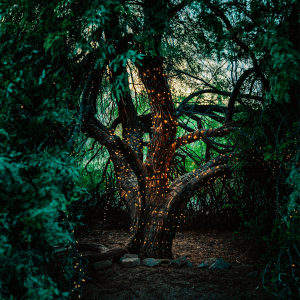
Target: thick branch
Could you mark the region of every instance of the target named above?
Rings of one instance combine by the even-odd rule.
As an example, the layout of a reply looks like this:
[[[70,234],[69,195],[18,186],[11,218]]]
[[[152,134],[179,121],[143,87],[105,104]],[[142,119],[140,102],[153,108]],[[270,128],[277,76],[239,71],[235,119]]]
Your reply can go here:
[[[190,100],[196,96],[206,93],[214,93],[222,95],[229,96],[228,94],[218,90],[212,89],[208,90],[201,90],[194,93],[189,96],[183,100],[179,106],[177,107],[176,111],[177,117],[178,117],[184,113],[179,112],[183,109],[183,108],[188,102]]]
[[[226,113],[225,124],[232,121],[232,117],[234,112],[234,105],[236,100],[239,93],[239,91],[242,85],[245,80],[250,74],[254,72],[254,68],[252,68],[247,70],[240,76],[240,77],[236,83],[235,87],[230,96],[230,98],[228,104],[228,109]]]
[[[232,93],[227,92],[218,90],[214,88],[213,89],[205,90],[201,90],[194,93],[185,98],[176,109],[176,113],[177,117],[179,117],[184,113],[183,109],[190,106],[188,103],[188,101],[199,95],[206,93],[212,93],[221,95],[225,96],[229,96],[232,97],[233,93],[235,93],[235,88]],[[216,105],[194,105],[194,110],[200,112],[198,113],[202,112],[202,109],[207,108],[220,112],[225,112],[225,109],[222,111],[222,106]],[[263,98],[261,97],[249,95],[245,95],[243,94],[238,96],[238,92],[236,96],[235,94],[235,99],[240,103],[243,103],[238,99],[241,98],[257,100],[261,102],[263,101]],[[220,110],[216,110],[213,108],[220,108]],[[247,72],[247,76],[245,75],[246,77],[250,75]],[[243,78],[243,82],[245,80],[244,76]],[[237,91],[239,91],[240,87],[240,85],[238,89]],[[252,69],[251,69],[247,71],[254,70]],[[240,77],[242,78],[244,74]],[[242,81],[241,84],[243,83]]]
[[[183,145],[189,144],[206,137],[222,137],[228,134],[232,131],[236,130],[236,128],[235,127],[231,127],[221,126],[223,127],[212,129],[214,128],[208,129],[200,129],[192,132],[176,139],[175,143],[175,149],[177,149]]]
[[[168,84],[166,80],[165,75],[162,56],[155,59],[143,59],[143,66],[138,66],[139,75],[147,91],[150,102],[150,104],[152,115],[152,126],[153,134],[149,145],[145,164],[147,167],[154,166],[154,170],[158,171],[162,166],[161,162],[166,160],[170,162],[174,151],[169,148],[174,142],[176,135],[177,122],[176,121],[176,113]],[[161,151],[167,149],[171,151]],[[150,174],[153,171],[149,169]]]
[[[179,210],[183,209],[193,193],[197,190],[205,185],[209,180],[214,180],[218,177],[230,175],[231,171],[231,165],[227,165],[228,159],[227,155],[221,155],[211,160],[204,165],[190,172],[179,177],[173,181],[169,188],[169,197],[172,199],[171,204],[171,208],[179,208]]]
[[[188,104],[184,106],[184,109],[190,110],[191,107],[193,107],[192,113],[196,113],[205,115],[209,115],[213,110],[213,112],[226,113],[227,108],[226,106],[218,105],[194,105]]]
[[[180,115],[184,114],[188,115],[193,119],[198,122],[201,120],[197,117],[193,115],[196,114],[198,114],[210,117],[212,119],[216,120],[216,121],[221,123],[223,121],[223,117],[220,116],[214,113],[214,109],[208,107],[213,107],[213,105],[185,105],[184,107],[180,109],[179,113]],[[224,106],[224,111],[220,111],[223,113],[225,113],[226,108]],[[212,111],[208,113],[209,110],[211,110]]]
[[[209,140],[210,139],[203,138],[202,140],[204,141],[206,145],[210,147],[212,149],[216,151],[217,153],[222,154],[226,154],[228,151],[223,150],[219,149],[214,145],[213,141]],[[222,146],[224,146],[223,144]]]
[[[152,132],[152,127],[151,129],[152,123],[152,113],[147,113],[149,114],[143,115],[138,116],[139,121],[142,125],[144,128],[144,132],[148,133]],[[121,121],[119,117],[117,117],[113,122],[110,128],[112,131],[113,132],[114,132],[117,126],[117,125],[121,123]]]
[[[98,141],[100,144],[105,146],[109,149],[113,150],[124,157],[127,161],[131,168],[138,178],[141,177],[146,177],[147,173],[140,158],[138,156],[132,149],[125,141],[120,139],[120,137],[113,134],[107,134],[108,130],[106,131],[102,129],[96,124],[101,122],[97,121],[96,123],[95,119],[83,123],[83,130],[90,134],[88,135]],[[144,190],[144,181],[140,179],[139,184],[141,190]]]
[[[224,144],[217,143],[206,138],[200,138],[202,139],[204,143],[208,145],[218,153],[220,154],[224,154],[228,152],[217,148],[216,146],[220,146],[223,147],[228,148],[231,146],[222,145]],[[180,122],[178,122],[178,125],[183,128],[190,132],[194,132],[195,131],[191,128]],[[177,150],[177,147],[176,148]]]

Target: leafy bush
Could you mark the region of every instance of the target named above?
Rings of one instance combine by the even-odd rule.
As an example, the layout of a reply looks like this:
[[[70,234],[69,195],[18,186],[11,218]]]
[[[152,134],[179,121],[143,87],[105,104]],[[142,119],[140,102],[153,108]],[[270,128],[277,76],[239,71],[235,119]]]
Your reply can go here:
[[[49,262],[54,253],[54,247],[58,245],[68,246],[73,243],[70,226],[61,227],[59,223],[59,210],[66,211],[68,201],[62,191],[65,184],[75,179],[77,174],[76,168],[71,167],[73,160],[67,152],[55,147],[47,152],[33,153],[29,152],[25,153],[11,148],[9,135],[2,129],[1,134],[7,138],[0,146],[1,150],[0,159],[0,188],[1,192],[0,215],[0,259],[1,263],[0,276],[0,299],[53,299],[57,297],[61,299],[66,299],[69,293],[60,291],[57,284],[45,270],[44,264]],[[67,278],[73,275],[66,268],[64,271]],[[72,265],[71,258],[68,264]]]
[[[268,261],[263,276],[263,282],[272,295],[279,298],[283,295],[289,296],[292,299],[299,299],[300,293],[300,280],[299,276],[300,268],[300,256],[299,252],[300,238],[300,203],[299,199],[300,181],[300,172],[299,161],[300,155],[298,151],[293,160],[289,175],[286,180],[286,183],[293,186],[293,191],[286,200],[287,200],[285,204],[281,206],[280,216],[281,217],[274,221],[274,226],[270,237],[266,236],[264,238],[268,245],[268,251],[264,258]]]

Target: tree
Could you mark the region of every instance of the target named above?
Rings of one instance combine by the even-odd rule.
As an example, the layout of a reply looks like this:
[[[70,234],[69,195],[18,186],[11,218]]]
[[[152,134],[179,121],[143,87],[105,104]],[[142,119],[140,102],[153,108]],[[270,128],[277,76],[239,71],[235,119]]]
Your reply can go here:
[[[115,14],[108,23],[108,28],[104,28],[105,42],[113,46],[114,52],[108,56],[108,61],[122,61],[132,48],[137,49],[139,54],[131,60],[137,67],[138,75],[144,86],[148,96],[151,114],[138,116],[128,86],[128,81],[124,63],[110,68],[110,83],[115,87],[112,91],[117,103],[118,117],[109,129],[93,116],[92,109],[96,97],[90,99],[82,97],[80,120],[74,132],[79,132],[79,124],[82,123],[82,130],[90,137],[107,147],[117,175],[119,192],[130,208],[134,233],[129,251],[145,257],[171,257],[171,247],[176,227],[176,221],[194,191],[198,190],[208,182],[213,181],[216,177],[229,175],[232,165],[228,164],[229,158],[234,156],[235,152],[229,156],[216,147],[217,144],[206,138],[213,137],[222,137],[237,129],[230,124],[234,111],[236,100],[243,104],[241,97],[262,102],[265,95],[271,97],[270,85],[261,70],[262,66],[255,55],[244,42],[237,37],[237,31],[242,29],[246,21],[242,19],[229,36],[222,31],[227,27],[228,32],[234,28],[219,6],[208,2],[201,2],[199,18],[204,26],[208,27],[218,40],[223,37],[223,49],[213,40],[209,42],[222,51],[226,48],[226,41],[232,47],[240,47],[244,50],[236,50],[241,58],[248,56],[253,66],[245,70],[234,84],[231,92],[221,90],[205,82],[211,90],[201,90],[186,98],[176,110],[166,78],[164,59],[161,55],[162,40],[174,15],[189,4],[184,1],[176,6],[166,1],[148,2],[133,3],[139,7],[139,18],[131,19],[127,16],[134,13],[128,4],[127,11]],[[191,98],[204,93],[213,93],[229,97],[228,105],[224,125],[218,128],[192,130],[188,128],[192,133],[176,138],[179,112]],[[203,166],[169,183],[168,176],[175,151],[185,144],[193,143],[202,139],[220,153],[224,153],[210,160]],[[250,76],[254,76],[254,82],[262,82],[262,97],[249,94],[245,95],[239,93],[243,84]],[[150,141],[147,146],[147,156],[144,162],[142,157],[143,137],[144,133],[149,133]],[[114,129],[121,122],[123,140],[114,134]],[[86,89],[91,88],[95,71],[91,71],[86,83]],[[218,25],[211,29],[211,24],[219,14],[223,19],[223,26],[218,20]],[[296,100],[290,91],[292,107],[296,108]],[[197,112],[201,114],[208,108],[196,106]],[[255,14],[257,8],[256,3],[248,13]],[[202,37],[203,44],[208,42],[205,33]],[[249,22],[247,30],[251,31],[254,25]],[[221,106],[214,106],[213,110],[221,110]],[[125,25],[117,19],[125,19]],[[132,31],[127,31],[127,25]],[[259,163],[262,169],[264,163]],[[239,14],[244,14],[242,9]],[[297,58],[297,53],[293,52]]]
[[[154,57],[153,53],[158,53],[161,40],[166,25],[157,16],[158,12],[163,13],[168,18],[182,6],[170,8],[166,3],[160,1],[155,3],[145,2],[143,9],[144,17],[144,24],[143,33],[147,35],[147,43],[143,40],[136,40],[134,34],[120,35],[121,29],[117,18],[112,18],[108,28],[113,28],[114,31],[108,29],[104,31],[107,44],[113,44],[116,51],[115,56],[122,56],[125,49],[122,40],[129,39],[137,44],[137,47],[144,56],[141,63],[136,63],[140,77],[147,91],[150,103],[151,113],[146,116],[138,116],[128,89],[128,82],[125,74],[124,82],[125,90],[121,95],[117,95],[117,90],[113,91],[117,100],[119,118],[113,122],[112,128],[107,128],[92,115],[92,99],[82,97],[82,112],[80,117],[82,121],[82,130],[101,144],[106,146],[111,156],[118,179],[119,194],[125,199],[131,211],[131,218],[134,230],[134,236],[129,251],[147,257],[171,257],[171,245],[175,232],[176,220],[189,199],[194,190],[211,179],[228,174],[229,166],[225,165],[227,160],[225,156],[220,156],[209,162],[199,170],[186,175],[186,182],[181,177],[170,185],[168,181],[168,174],[172,159],[177,148],[184,144],[193,142],[203,137],[222,136],[234,129],[223,127],[217,129],[199,130],[190,135],[176,138],[176,132],[178,124],[176,113],[172,100],[170,90],[166,81],[163,60],[160,56]],[[125,65],[120,65],[110,70],[111,74],[110,83],[116,86],[124,71]],[[147,157],[144,163],[142,157],[143,135],[147,132],[151,134],[151,139],[148,145]],[[120,121],[122,125],[123,140],[113,134],[115,128]],[[95,71],[91,71],[86,83],[87,87],[91,85]],[[150,50],[144,46],[145,43]]]
[[[50,3],[30,1],[27,6],[14,6],[8,3],[2,5],[5,21],[2,25],[2,67],[1,86],[10,102],[1,104],[8,116],[14,116],[13,128],[7,117],[2,120],[6,131],[11,135],[18,124],[18,133],[13,143],[32,151],[50,149],[57,144],[75,156],[80,143],[85,144],[91,139],[93,144],[86,152],[97,144],[107,148],[115,172],[118,191],[130,211],[133,235],[128,251],[144,257],[172,258],[172,243],[180,215],[192,195],[221,177],[230,178],[239,176],[241,170],[258,181],[272,175],[270,187],[274,209],[278,209],[278,193],[273,193],[276,185],[284,195],[289,195],[290,189],[278,184],[289,175],[277,162],[280,155],[285,163],[298,152],[299,145],[292,142],[292,151],[288,152],[287,145],[278,148],[278,140],[283,140],[288,129],[297,137],[299,117],[298,89],[299,75],[299,58],[298,7],[293,0],[283,3],[254,1],[221,2],[184,0],[180,1],[134,1],[115,0],[106,1],[64,2],[58,1]],[[176,178],[171,177],[175,159],[182,146],[204,141],[206,147],[204,164]],[[181,99],[170,83],[173,77],[177,77],[193,91]],[[199,64],[204,59],[211,62],[211,78],[204,78],[204,67]],[[17,119],[19,113],[30,121],[31,132]],[[207,97],[211,100],[200,104],[189,104],[190,99]],[[189,125],[182,122],[184,113],[193,120]],[[143,91],[132,93],[140,82]],[[276,147],[276,161],[273,166],[273,147]],[[180,104],[175,108],[174,97],[180,99]],[[262,126],[263,130],[257,133],[254,126]],[[140,109],[151,109],[147,115]],[[213,121],[213,128],[208,127],[209,120]],[[120,136],[116,134],[118,125],[121,131]],[[192,77],[199,83],[189,83]],[[33,130],[39,124],[41,132]],[[182,129],[190,132],[182,135]],[[218,143],[212,138],[221,138]],[[184,63],[189,69],[183,69]]]

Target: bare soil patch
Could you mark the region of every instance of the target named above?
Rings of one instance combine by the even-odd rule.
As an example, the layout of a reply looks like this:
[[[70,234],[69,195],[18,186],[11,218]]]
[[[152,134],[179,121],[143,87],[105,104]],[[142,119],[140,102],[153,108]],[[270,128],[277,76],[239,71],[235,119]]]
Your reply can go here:
[[[266,250],[266,245],[247,241],[240,235],[235,241],[231,241],[233,231],[199,231],[197,232],[179,232],[174,239],[172,251],[175,258],[184,256],[193,263],[193,269],[177,269],[169,268],[164,265],[154,268],[141,266],[134,268],[121,268],[118,263],[114,263],[111,268],[99,271],[93,271],[92,264],[88,264],[84,271],[85,275],[89,277],[83,283],[83,293],[80,299],[88,300],[115,299],[119,300],[126,299],[130,300],[141,299],[145,300],[164,299],[196,299],[201,300],[218,299],[222,300],[229,299],[233,300],[250,299],[271,299],[262,287],[260,278],[252,278],[236,272],[234,267],[242,264],[255,265],[255,270],[261,273],[263,266],[261,259]],[[92,226],[87,230],[75,231],[77,242],[101,244],[109,249],[118,248],[126,248],[130,240],[131,234],[129,230],[119,230],[115,229],[102,231],[99,226]],[[202,262],[209,257],[221,257],[226,261],[232,264],[233,268],[228,271],[222,270],[195,269]],[[78,251],[83,255],[95,254],[91,251]],[[78,296],[73,295],[72,299],[78,299]]]

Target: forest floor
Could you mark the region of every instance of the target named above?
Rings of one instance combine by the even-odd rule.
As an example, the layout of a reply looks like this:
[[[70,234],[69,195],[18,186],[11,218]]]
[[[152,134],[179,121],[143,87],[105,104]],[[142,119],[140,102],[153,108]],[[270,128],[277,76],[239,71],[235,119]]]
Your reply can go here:
[[[266,245],[262,243],[256,243],[252,241],[247,241],[240,235],[232,242],[232,231],[200,231],[196,232],[182,232],[174,238],[172,252],[175,258],[184,256],[193,263],[193,269],[175,269],[164,266],[153,268],[141,266],[133,268],[121,268],[118,263],[114,263],[111,268],[93,272],[92,264],[88,264],[84,271],[85,275],[89,277],[83,284],[83,292],[80,299],[87,300],[107,300],[111,299],[122,300],[133,300],[137,299],[148,300],[154,300],[167,299],[171,300],[180,299],[184,300],[193,299],[204,300],[217,299],[221,300],[262,299],[271,299],[262,287],[260,278],[254,278],[235,272],[234,266],[243,265],[255,265],[255,270],[261,273],[264,265],[260,258],[266,251]],[[130,230],[101,230],[99,226],[94,225],[85,230],[75,231],[75,237],[78,242],[87,243],[101,244],[109,249],[118,248],[126,248],[131,238]],[[196,269],[196,267],[206,259],[211,257],[222,258],[227,262],[231,263],[233,267],[229,270]],[[83,256],[94,253],[90,251],[79,251]]]

